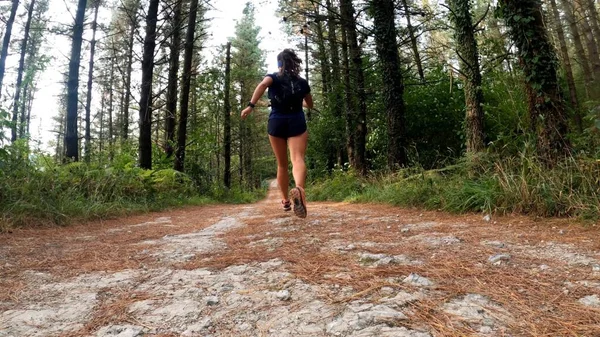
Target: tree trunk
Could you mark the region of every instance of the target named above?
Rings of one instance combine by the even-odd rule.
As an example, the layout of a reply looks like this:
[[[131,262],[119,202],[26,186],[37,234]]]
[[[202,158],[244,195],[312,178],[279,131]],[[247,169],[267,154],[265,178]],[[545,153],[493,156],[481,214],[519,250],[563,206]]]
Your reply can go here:
[[[328,93],[331,91],[330,84],[331,80],[330,79],[331,74],[325,45],[325,40],[323,31],[322,22],[320,21],[315,23],[316,31],[316,39],[318,48],[319,60],[321,70],[322,90],[323,96],[327,97]]]
[[[373,26],[376,44],[377,53],[380,61],[383,87],[383,98],[387,113],[387,130],[388,134],[387,153],[388,168],[391,170],[395,168],[408,165],[408,160],[406,152],[405,117],[405,106],[403,98],[404,90],[403,78],[400,67],[400,60],[396,35],[395,16],[393,0],[372,0],[371,3],[374,20]]]
[[[122,126],[122,134],[121,136],[123,140],[127,140],[129,131],[129,113],[131,93],[131,78],[133,59],[133,47],[135,34],[135,30],[136,26],[132,19],[129,38],[128,43],[128,48],[126,78],[124,86],[125,91],[124,98],[123,109],[121,118]],[[133,9],[134,11],[137,9]]]
[[[152,136],[151,131],[152,121],[152,86],[154,66],[154,55],[156,40],[156,31],[159,0],[150,0],[146,20],[146,28],[143,51],[142,64],[142,73],[139,116],[140,122],[139,149],[139,164],[142,169],[152,169]],[[123,123],[127,124],[126,119]],[[126,105],[125,110],[129,108]]]
[[[550,166],[554,164],[562,157],[570,153],[570,144],[566,137],[567,131],[567,126],[564,100],[561,96],[556,67],[556,56],[545,29],[542,14],[541,2],[537,0],[501,0],[500,3],[502,15],[509,29],[510,36],[518,49],[518,55],[524,72],[529,104],[530,119],[537,133],[537,148],[539,156]]]
[[[85,111],[86,111],[85,134],[85,161],[89,164],[91,157],[91,112],[92,92],[93,76],[94,64],[94,60],[96,41],[97,20],[99,7],[99,3],[97,2],[94,9],[94,18],[92,24],[92,39],[90,45],[90,56],[88,73],[87,92]]]
[[[579,0],[584,2],[583,5],[586,9],[588,12],[588,18],[595,38],[597,42],[600,40],[600,17],[598,16],[598,12],[595,5],[595,1],[593,0]]]
[[[31,92],[29,95],[27,108],[26,127],[26,135],[30,135],[31,116],[32,106],[35,96],[36,87],[34,86],[32,87],[31,88]]]
[[[367,133],[366,112],[366,102],[365,83],[362,60],[362,53],[358,44],[356,25],[354,15],[355,11],[351,0],[340,0],[340,5],[341,13],[347,36],[347,41],[351,64],[351,70],[355,84],[358,103],[358,113],[356,117],[355,160],[356,165],[355,169],[362,175],[366,175],[367,171],[366,154],[366,137]]]
[[[336,121],[342,119],[344,104],[341,72],[340,65],[340,57],[337,37],[336,20],[334,16],[335,10],[331,4],[331,0],[327,0],[326,4],[328,12],[327,26],[328,32],[329,51],[331,62],[330,90],[329,101],[329,107]],[[336,128],[335,139],[337,140],[335,144],[331,144],[336,148],[337,164],[341,166],[343,162],[342,156],[343,152],[343,143],[339,143],[343,140],[343,132],[340,128]],[[333,170],[333,164],[329,167]]]
[[[414,33],[414,29],[411,22],[411,18],[407,0],[402,0],[402,4],[404,8],[407,24],[407,28],[411,42],[411,46],[417,67],[419,77],[421,81],[425,81],[423,67],[418,48],[418,43]]]
[[[27,83],[23,86],[23,93],[21,98],[20,99],[21,108],[18,138],[20,139],[24,139],[26,134],[25,133],[27,117],[27,112],[26,114],[28,99],[28,88],[29,90],[31,84]]]
[[[587,58],[581,39],[581,35],[579,31],[573,10],[573,7],[569,0],[561,0],[562,5],[564,13],[570,29],[577,58],[582,69],[584,79],[586,94],[588,98],[591,96],[591,89],[593,85],[594,79],[593,81],[592,71],[590,67],[589,59]]]
[[[6,24],[5,34],[3,40],[2,48],[0,54],[0,98],[2,95],[2,86],[5,70],[6,60],[8,53],[9,46],[12,32],[12,28],[15,18],[19,3],[19,0],[13,0],[10,15]]]
[[[35,0],[31,0],[28,10],[27,19],[24,31],[24,38],[21,45],[21,49],[17,77],[13,107],[13,111],[11,131],[11,140],[14,144],[17,138],[17,127],[19,106],[24,68],[26,51],[29,38],[29,33],[35,4]]]
[[[176,0],[177,2],[175,6],[172,23],[172,32],[170,50],[170,57],[167,94],[165,131],[166,153],[167,157],[172,156],[174,143],[177,103],[178,80],[180,47],[181,41],[181,18],[182,4],[183,0]]]
[[[464,87],[466,107],[466,144],[467,152],[472,153],[478,152],[484,150],[484,134],[483,127],[484,122],[482,80],[479,62],[479,55],[475,33],[475,28],[473,24],[471,13],[471,8],[469,0],[450,0],[449,3],[451,10],[450,18],[454,25],[454,34],[459,61],[462,74],[465,76]]]
[[[178,130],[178,140],[175,160],[174,169],[181,172],[184,170],[185,152],[187,137],[187,126],[192,70],[192,63],[194,42],[198,4],[198,0],[191,0],[190,7],[190,12],[188,18],[188,26],[187,28],[184,55],[183,75],[180,111],[180,116]]]
[[[109,162],[112,162],[113,158],[114,151],[113,142],[114,137],[113,118],[114,91],[114,65],[116,61],[114,57],[114,50],[113,53],[113,58],[111,64],[110,77],[109,90],[108,125],[108,140]]]
[[[227,42],[225,77],[224,100],[224,133],[223,137],[224,147],[224,185],[228,190],[231,186],[231,114],[230,88],[231,84],[231,42]]]
[[[87,0],[79,0],[73,32],[72,47],[69,65],[69,71],[67,87],[68,92],[65,141],[66,152],[65,155],[67,160],[79,161],[78,130],[78,99],[79,77],[79,71],[81,51],[83,28],[84,19]]]
[[[575,120],[580,133],[583,131],[582,118],[579,108],[579,104],[573,72],[565,36],[556,0],[549,0],[552,12],[559,43],[564,68],[570,96],[571,105],[575,113]]]
[[[104,117],[106,105],[105,91],[104,90],[101,94],[101,103],[99,117],[99,128],[100,126],[98,137],[98,149],[99,155],[100,153],[99,159],[102,157],[104,148]]]
[[[594,33],[591,27],[587,17],[584,9],[581,5],[580,0],[575,0],[574,3],[576,16],[577,20],[581,25],[583,36],[586,42],[587,49],[592,68],[593,73],[595,81],[600,81],[600,56],[596,42],[594,38]],[[597,94],[597,88],[594,88],[594,93]]]
[[[345,103],[346,111],[345,117],[346,125],[346,148],[349,162],[352,167],[356,167],[355,150],[355,136],[354,132],[355,124],[355,117],[357,108],[356,106],[354,92],[350,75],[350,69],[347,36],[345,27],[341,27],[342,42],[341,46],[344,71],[343,77],[344,79],[345,96],[346,104]]]

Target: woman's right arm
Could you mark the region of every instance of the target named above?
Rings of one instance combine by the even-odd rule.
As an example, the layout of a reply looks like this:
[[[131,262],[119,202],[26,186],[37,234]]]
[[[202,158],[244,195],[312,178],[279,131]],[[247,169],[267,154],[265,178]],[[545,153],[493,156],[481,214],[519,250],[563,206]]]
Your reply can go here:
[[[270,76],[266,76],[262,81],[256,88],[250,101],[250,103],[254,104],[258,104],[257,103],[263,95],[267,88],[271,86],[273,84],[273,80]],[[244,119],[251,113],[253,109],[249,106],[242,111],[241,115],[242,119]]]

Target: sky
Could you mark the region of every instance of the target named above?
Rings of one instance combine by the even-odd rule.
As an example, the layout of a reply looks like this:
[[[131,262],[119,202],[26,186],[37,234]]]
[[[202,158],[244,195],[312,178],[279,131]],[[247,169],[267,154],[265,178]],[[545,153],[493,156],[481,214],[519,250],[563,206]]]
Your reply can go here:
[[[39,145],[41,150],[52,152],[49,142],[57,137],[52,131],[55,125],[52,118],[58,114],[60,108],[58,97],[64,89],[62,73],[66,71],[66,67],[71,46],[69,36],[58,36],[46,33],[47,40],[42,49],[42,53],[54,57],[51,63],[37,81],[38,87],[32,107],[32,120],[30,130],[33,144]],[[294,47],[294,43],[288,39],[281,29],[281,19],[276,16],[277,6],[277,0],[250,0],[256,7],[256,22],[261,28],[261,47],[266,53],[267,71],[272,72],[277,70],[276,56],[283,48]],[[227,42],[228,38],[233,36],[235,32],[235,24],[242,16],[242,11],[247,0],[211,0],[212,7],[207,16],[211,19],[209,32],[213,34],[207,43],[205,55],[210,55],[210,51]],[[50,0],[49,11],[48,15],[53,24],[67,23],[72,22],[72,14],[76,7],[74,1],[66,0]],[[18,60],[18,53],[13,53],[7,61],[7,69],[4,81],[5,85],[15,80]],[[89,59],[89,52],[85,41],[82,52],[82,66],[86,67]],[[110,19],[110,10],[104,10],[99,13],[99,21],[108,23]],[[87,69],[80,71],[80,86],[87,82]],[[99,107],[99,99],[94,99],[92,105],[92,116]],[[88,28],[84,35],[84,39],[91,40],[91,33]],[[132,81],[142,75],[135,70],[132,74]],[[13,37],[21,32],[21,28],[14,27],[13,32]],[[85,100],[85,97],[79,97],[80,102]],[[95,97],[98,98],[98,92],[94,91]]]

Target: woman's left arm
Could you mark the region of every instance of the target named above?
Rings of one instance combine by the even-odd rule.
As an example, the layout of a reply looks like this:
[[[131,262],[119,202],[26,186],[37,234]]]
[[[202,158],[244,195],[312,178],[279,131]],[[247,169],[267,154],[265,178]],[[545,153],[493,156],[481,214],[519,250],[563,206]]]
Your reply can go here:
[[[271,86],[273,82],[273,79],[269,76],[267,76],[257,86],[250,101],[251,104],[256,104],[260,99],[263,95],[267,88]],[[241,118],[244,119],[252,112],[253,109],[250,105],[243,110],[241,114]]]

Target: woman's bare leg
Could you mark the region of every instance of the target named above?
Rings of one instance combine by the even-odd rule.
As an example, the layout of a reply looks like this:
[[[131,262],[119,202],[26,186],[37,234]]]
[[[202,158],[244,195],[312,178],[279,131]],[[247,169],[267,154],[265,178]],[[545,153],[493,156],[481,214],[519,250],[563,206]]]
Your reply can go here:
[[[305,155],[307,147],[308,137],[308,132],[304,132],[303,134],[298,136],[292,137],[288,139],[288,146],[290,150],[290,155],[292,163],[293,169],[293,176],[297,187],[298,186],[304,188],[306,179],[307,172],[305,162]]]
[[[288,162],[287,149],[287,143],[286,139],[276,137],[269,135],[269,140],[277,161],[277,180],[283,200],[289,200],[288,194],[289,184]]]

